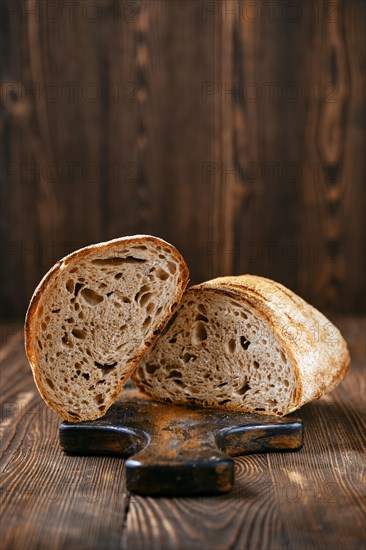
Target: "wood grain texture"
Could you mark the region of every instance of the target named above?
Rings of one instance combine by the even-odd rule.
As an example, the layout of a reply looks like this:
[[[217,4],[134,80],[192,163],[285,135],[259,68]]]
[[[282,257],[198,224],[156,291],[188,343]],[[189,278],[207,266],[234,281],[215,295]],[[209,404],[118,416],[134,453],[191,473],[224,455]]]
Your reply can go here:
[[[52,0],[4,0],[1,13],[2,154],[2,269],[5,283],[0,288],[5,320],[22,316],[33,290],[43,274],[63,255],[81,246],[127,234],[149,232],[169,240],[183,253],[190,267],[192,284],[220,275],[250,272],[277,279],[323,310],[355,312],[364,310],[363,271],[366,228],[363,215],[365,200],[365,130],[363,100],[365,65],[364,27],[365,3],[358,0],[312,0],[283,4],[229,0],[208,2],[201,0],[96,0],[86,10],[82,3],[71,7],[61,3],[57,14]]]
[[[366,193],[364,183],[357,176],[365,171],[365,158],[359,151],[366,149],[365,134],[359,123],[364,111],[363,91],[366,62],[366,52],[363,35],[357,25],[357,21],[365,21],[366,4],[358,1],[347,3],[338,0],[331,4],[319,1],[314,3],[314,16],[316,20],[316,32],[311,32],[313,25],[312,21],[307,21],[307,34],[309,38],[305,50],[307,82],[311,84],[307,91],[307,105],[304,129],[304,145],[302,158],[304,167],[304,178],[301,188],[301,202],[303,206],[299,215],[299,239],[301,243],[316,243],[317,252],[310,264],[299,273],[299,283],[311,303],[317,296],[322,295],[322,306],[327,309],[356,311],[364,301],[363,286],[359,284],[363,269],[352,269],[359,261],[364,264],[365,258],[364,244],[365,226],[363,213]],[[350,286],[355,290],[348,295]]]
[[[58,428],[60,420],[42,401],[34,384],[23,350],[22,333],[18,333],[9,337],[1,352],[1,385],[2,389],[1,404],[1,536],[2,547],[7,549],[62,548],[120,548],[129,498],[125,490],[124,461],[120,459],[92,457],[70,457],[60,452],[58,441]]]
[[[22,335],[14,324],[2,328],[1,371],[1,454],[2,460],[1,519],[2,546],[3,550],[45,548],[53,550],[62,548],[181,549],[197,548],[219,550],[248,548],[279,549],[305,548],[341,550],[360,549],[365,541],[365,491],[363,459],[365,448],[365,318],[333,318],[349,343],[352,359],[351,369],[345,380],[335,391],[318,401],[307,405],[300,411],[305,427],[305,441],[303,449],[296,453],[256,455],[235,459],[236,479],[234,491],[225,496],[197,498],[147,498],[126,494],[123,460],[117,458],[75,457],[64,455],[59,448],[57,435],[59,420],[41,401],[33,382],[23,349]]]

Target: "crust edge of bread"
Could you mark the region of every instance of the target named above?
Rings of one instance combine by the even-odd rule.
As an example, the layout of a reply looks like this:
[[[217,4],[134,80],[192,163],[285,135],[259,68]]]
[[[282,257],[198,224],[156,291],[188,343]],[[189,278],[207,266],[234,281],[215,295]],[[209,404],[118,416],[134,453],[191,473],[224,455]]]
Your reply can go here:
[[[120,380],[112,397],[112,401],[103,414],[97,415],[93,415],[88,419],[91,420],[104,416],[108,409],[119,394],[127,381],[131,376],[139,363],[161,331],[178,308],[185,290],[189,281],[189,270],[183,257],[175,247],[161,238],[150,235],[138,234],[140,235],[127,236],[118,238],[104,242],[93,244],[74,251],[61,259],[46,273],[37,286],[33,294],[26,313],[24,329],[24,338],[26,355],[32,371],[34,380],[40,395],[49,407],[65,420],[75,423],[75,419],[70,416],[65,415],[54,401],[48,397],[47,392],[42,382],[36,362],[32,344],[33,340],[32,335],[38,306],[42,293],[58,272],[63,269],[65,265],[77,258],[81,258],[87,256],[89,252],[111,248],[120,243],[133,244],[137,243],[139,244],[144,243],[148,240],[156,244],[164,245],[170,249],[174,258],[181,267],[180,281],[177,290],[177,299],[166,316],[154,330],[160,332],[157,334],[152,334],[150,338],[144,341],[144,348],[134,362],[132,362],[125,376]]]

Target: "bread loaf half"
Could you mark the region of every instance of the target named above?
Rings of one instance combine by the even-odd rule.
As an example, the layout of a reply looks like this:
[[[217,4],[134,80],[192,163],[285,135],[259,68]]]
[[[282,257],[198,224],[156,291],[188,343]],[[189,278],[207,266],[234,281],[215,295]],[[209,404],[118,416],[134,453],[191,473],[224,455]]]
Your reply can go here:
[[[218,278],[193,287],[186,292],[179,308],[159,339],[144,358],[133,375],[133,380],[139,389],[156,398],[182,404],[193,404],[208,407],[219,407],[268,414],[284,415],[331,390],[340,382],[348,369],[350,360],[347,346],[338,329],[318,311],[285,287],[275,282],[261,277],[245,275],[243,276]]]
[[[73,253],[59,261],[45,276],[35,291],[27,313],[25,328],[26,351],[38,389],[47,404],[63,418],[71,422],[95,419],[103,415],[116,398],[141,358],[178,306],[188,280],[188,269],[182,257],[173,246],[160,239],[150,236],[132,236],[118,239],[84,248]]]

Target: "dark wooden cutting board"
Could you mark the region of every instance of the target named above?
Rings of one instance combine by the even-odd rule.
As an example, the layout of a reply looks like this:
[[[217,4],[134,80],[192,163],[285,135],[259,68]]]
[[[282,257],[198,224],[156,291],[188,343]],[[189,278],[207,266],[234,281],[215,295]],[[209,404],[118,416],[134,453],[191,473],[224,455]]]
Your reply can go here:
[[[300,449],[303,441],[303,424],[298,417],[289,416],[284,418],[213,409],[191,408],[154,401],[133,390],[126,390],[122,400],[116,402],[102,418],[94,421],[78,423],[63,422],[60,426],[60,445],[65,452],[76,454],[93,454],[126,457],[126,480],[128,490],[145,495],[169,495],[218,494],[230,491],[234,483],[234,462],[232,457],[246,454],[275,451],[291,451]]]

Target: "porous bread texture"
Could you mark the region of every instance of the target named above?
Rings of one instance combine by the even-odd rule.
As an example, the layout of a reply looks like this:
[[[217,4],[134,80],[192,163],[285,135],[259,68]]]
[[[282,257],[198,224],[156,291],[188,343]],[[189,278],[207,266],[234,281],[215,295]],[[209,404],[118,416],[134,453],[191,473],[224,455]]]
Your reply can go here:
[[[250,275],[235,277],[223,277],[212,280],[187,290],[177,312],[168,324],[159,339],[140,363],[132,378],[138,388],[157,399],[167,400],[177,404],[190,404],[208,407],[220,407],[264,414],[285,415],[334,388],[341,381],[349,366],[349,355],[346,343],[337,328],[322,314],[288,289],[268,279]]]
[[[58,262],[43,279],[33,295],[26,318],[25,332],[26,350],[36,384],[46,403],[64,419],[73,422],[95,419],[102,416],[114,401],[141,358],[178,306],[188,281],[188,269],[182,257],[173,246],[160,239],[150,236],[136,236],[122,238],[84,248],[73,253]]]

